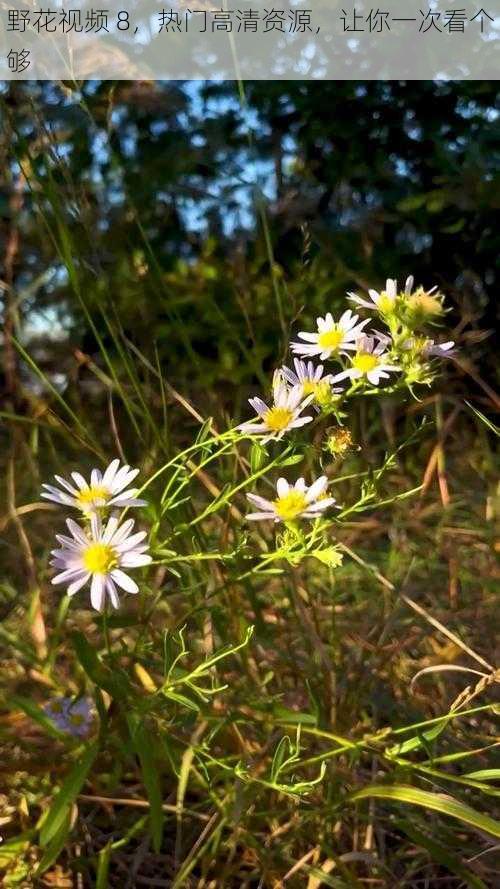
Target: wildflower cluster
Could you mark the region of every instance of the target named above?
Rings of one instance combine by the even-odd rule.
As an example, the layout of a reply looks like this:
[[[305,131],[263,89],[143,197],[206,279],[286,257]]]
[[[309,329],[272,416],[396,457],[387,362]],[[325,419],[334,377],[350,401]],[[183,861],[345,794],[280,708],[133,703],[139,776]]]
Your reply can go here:
[[[68,517],[66,524],[70,535],[55,535],[60,547],[52,551],[52,566],[60,570],[52,580],[53,584],[67,583],[67,593],[71,597],[90,581],[90,602],[96,610],[103,611],[107,597],[114,608],[119,606],[118,588],[133,594],[139,591],[137,583],[123,570],[147,565],[152,561],[145,539],[146,531],[133,532],[134,520],[129,519],[121,523],[117,515],[112,515],[105,520],[108,510],[141,506],[146,503],[137,497],[138,489],[128,487],[140,470],[120,465],[120,460],[114,459],[103,474],[97,469],[92,470],[89,484],[79,472],[72,472],[73,484],[58,476],[54,476],[62,489],[46,484],[41,496],[58,504],[75,508],[83,514],[83,526]]]
[[[96,717],[95,709],[92,700],[86,696],[75,700],[69,696],[59,696],[51,700],[44,708],[45,713],[57,727],[61,731],[79,738],[83,738],[87,737],[92,727]]]
[[[426,328],[437,324],[445,314],[444,297],[435,286],[427,292],[422,286],[414,290],[414,280],[411,275],[406,281],[404,290],[399,292],[396,280],[387,279],[385,291],[369,290],[369,300],[350,292],[349,299],[357,305],[375,312],[377,316],[388,328],[389,334],[373,330],[381,348],[397,359],[398,368],[401,372],[406,385],[430,383],[433,377],[430,359],[449,357],[453,354],[454,342],[437,343],[427,335]]]
[[[454,343],[450,341],[438,344],[426,334],[427,326],[436,324],[444,314],[444,297],[434,288],[428,291],[421,287],[413,289],[413,277],[408,277],[403,291],[398,290],[397,280],[388,279],[384,291],[369,290],[369,300],[350,292],[349,299],[363,309],[368,309],[378,318],[369,317],[363,320],[349,308],[337,320],[330,312],[317,319],[317,331],[299,331],[296,341],[290,343],[291,353],[301,357],[294,358],[294,369],[284,366],[274,372],[272,391],[273,400],[270,405],[258,397],[249,398],[249,402],[258,415],[258,421],[245,422],[238,428],[248,435],[263,435],[263,442],[282,439],[286,433],[311,423],[315,417],[305,410],[312,407],[317,413],[335,414],[340,422],[342,402],[353,395],[379,391],[379,387],[390,381],[386,391],[429,382],[433,379],[432,358],[452,356]],[[277,486],[277,498],[271,501],[253,493],[246,496],[259,511],[249,514],[250,519],[272,519],[276,522],[292,522],[298,518],[318,518],[324,510],[336,502],[327,495],[328,479],[324,475],[308,487],[302,477],[291,487],[285,479],[279,478]],[[342,456],[352,445],[349,431],[340,426],[336,429],[330,429],[325,447],[332,457]],[[337,366],[336,373],[325,373],[323,364],[314,365],[313,358],[334,362]],[[387,326],[387,332],[381,332],[371,325],[381,322]]]

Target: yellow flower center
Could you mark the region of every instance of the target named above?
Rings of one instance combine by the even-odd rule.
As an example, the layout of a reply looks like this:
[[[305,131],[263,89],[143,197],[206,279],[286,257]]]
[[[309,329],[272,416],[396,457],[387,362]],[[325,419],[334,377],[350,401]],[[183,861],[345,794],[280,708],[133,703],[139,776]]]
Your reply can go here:
[[[285,495],[274,501],[274,505],[277,514],[283,521],[290,521],[298,517],[304,510],[307,506],[307,501],[304,494],[295,490],[291,490]]]
[[[85,721],[84,717],[80,714],[76,713],[69,716],[69,720],[68,721],[73,725],[77,727],[82,725]]]
[[[412,349],[417,353],[421,353],[426,347],[429,342],[428,338],[422,337],[414,337],[412,341]]]
[[[395,299],[388,295],[386,291],[381,291],[380,296],[377,306],[378,311],[383,314],[388,314],[392,312],[394,308],[395,303]]]
[[[352,362],[353,367],[365,374],[375,369],[379,363],[379,358],[375,354],[364,352],[360,352],[353,357]]]
[[[118,565],[117,555],[115,551],[111,546],[101,543],[93,543],[87,548],[83,554],[83,562],[86,570],[94,574],[105,574]]]
[[[344,340],[345,333],[342,329],[335,327],[320,334],[318,338],[318,345],[324,349],[337,350]]]
[[[303,396],[307,396],[313,393],[315,401],[321,404],[325,404],[330,400],[331,388],[328,382],[322,381],[305,380],[302,385]]]
[[[63,712],[63,708],[60,702],[56,701],[55,701],[51,703],[50,708],[51,712],[55,714],[58,714]]]
[[[81,508],[85,511],[98,500],[102,500],[106,501],[109,497],[110,493],[108,489],[102,486],[96,485],[79,491],[76,498]]]
[[[439,298],[426,292],[421,289],[409,297],[409,308],[426,316],[434,316],[442,314],[443,310],[442,304]]]
[[[263,419],[269,429],[274,432],[279,432],[287,429],[293,418],[293,411],[289,410],[290,409],[275,406],[275,407],[269,409],[264,415]]]

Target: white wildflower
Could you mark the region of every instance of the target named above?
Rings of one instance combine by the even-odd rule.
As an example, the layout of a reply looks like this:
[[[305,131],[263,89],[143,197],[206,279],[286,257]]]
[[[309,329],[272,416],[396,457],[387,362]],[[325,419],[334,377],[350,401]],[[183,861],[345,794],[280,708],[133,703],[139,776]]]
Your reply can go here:
[[[255,434],[269,433],[265,440],[282,438],[284,434],[292,429],[300,427],[312,421],[312,416],[300,416],[305,407],[313,400],[313,394],[304,400],[301,386],[294,386],[289,389],[280,370],[276,370],[274,375],[273,382],[273,404],[270,408],[263,400],[257,397],[251,398],[249,402],[259,416],[260,423],[250,422],[241,424],[238,429],[246,433]]]
[[[59,504],[78,508],[87,516],[105,507],[136,507],[146,505],[146,501],[137,498],[138,488],[127,488],[139,472],[139,469],[132,469],[127,465],[120,466],[120,461],[116,459],[109,464],[103,475],[99,469],[92,469],[90,483],[78,472],[71,472],[74,485],[56,474],[55,479],[64,490],[48,484],[43,485],[44,490],[41,497]]]
[[[356,342],[356,353],[350,357],[351,364],[350,368],[334,376],[333,383],[348,378],[355,380],[366,377],[369,383],[375,386],[379,386],[380,380],[388,378],[390,372],[400,371],[399,367],[391,363],[385,350],[386,344],[381,342],[374,337],[363,336]]]
[[[295,357],[294,362],[295,371],[283,365],[282,371],[284,378],[293,386],[300,386],[303,398],[312,395],[314,399],[314,406],[316,410],[320,410],[320,405],[328,404],[332,395],[337,395],[343,391],[341,387],[333,388],[331,384],[333,377],[331,374],[323,375],[324,366],[320,364],[315,367],[312,361],[306,362],[296,358]]]
[[[97,515],[91,515],[89,530],[84,529],[70,518],[66,523],[72,537],[55,535],[62,548],[52,551],[52,566],[63,570],[52,579],[53,584],[68,583],[67,592],[71,597],[90,580],[91,586],[91,604],[98,612],[103,610],[107,594],[114,609],[119,606],[117,586],[129,593],[138,593],[138,585],[121,569],[140,567],[148,564],[153,560],[146,552],[148,545],[143,543],[146,533],[144,530],[131,535],[134,524],[132,519],[126,521],[120,526],[117,517],[111,517],[104,527]]]
[[[369,319],[358,323],[359,315],[353,315],[350,309],[343,313],[339,320],[335,321],[331,313],[327,313],[326,318],[317,318],[317,333],[299,332],[298,337],[305,341],[304,343],[292,342],[291,349],[296,354],[313,357],[319,355],[321,360],[328,359],[333,354],[338,354],[343,351],[355,349],[355,341],[362,334],[364,326],[369,323]]]
[[[271,501],[255,494],[247,494],[247,497],[260,511],[246,515],[249,520],[271,519],[277,522],[286,522],[301,518],[317,518],[329,507],[335,504],[335,498],[325,496],[328,485],[328,480],[326,476],[322,476],[307,488],[304,478],[299,478],[292,487],[284,478],[279,478],[277,484],[277,498]]]
[[[394,309],[398,294],[398,288],[396,279],[387,279],[385,289],[379,292],[373,289],[368,291],[371,302],[350,292],[347,296],[350,300],[358,305],[373,311],[375,309],[381,314],[390,314]],[[413,285],[413,277],[409,277],[406,282],[405,289],[405,294],[410,295]]]

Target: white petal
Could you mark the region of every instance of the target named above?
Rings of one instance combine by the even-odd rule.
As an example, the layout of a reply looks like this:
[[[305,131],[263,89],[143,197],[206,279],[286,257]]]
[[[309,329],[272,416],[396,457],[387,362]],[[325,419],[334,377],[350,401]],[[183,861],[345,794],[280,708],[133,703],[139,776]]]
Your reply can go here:
[[[61,476],[55,475],[54,477],[58,483],[71,493],[71,494],[76,495],[77,491],[72,485],[63,478]]]
[[[128,537],[118,544],[114,540],[113,544],[119,552],[124,552],[134,548],[144,540],[147,535],[147,531],[140,531],[135,534]]]
[[[321,476],[310,486],[306,496],[307,502],[311,503],[319,497],[326,489],[328,485],[328,480],[326,476]]]
[[[286,496],[288,494],[290,487],[288,483],[284,477],[280,477],[277,482],[276,488],[279,498]]]
[[[125,494],[120,494],[108,501],[108,505],[112,505],[119,508],[126,507],[140,507],[148,505],[148,501],[134,497],[125,496]]]
[[[129,535],[133,528],[135,524],[135,519],[128,519],[120,526],[119,526],[110,542],[115,546],[119,544],[124,542]]]
[[[299,428],[305,425],[313,420],[314,418],[310,416],[304,417],[299,417],[291,422],[288,429]]]
[[[90,481],[91,486],[97,486],[101,484],[102,480],[102,473],[97,469],[93,469],[91,472],[91,483]]]
[[[358,305],[368,309],[373,309],[373,304],[362,298],[354,294],[350,293],[347,298],[349,299]]]
[[[275,512],[259,512],[255,513],[247,514],[246,519],[253,521],[262,520],[271,520],[276,518]]]
[[[386,293],[392,301],[397,297],[397,281],[393,279],[387,279],[386,286]]]
[[[90,578],[90,572],[82,571],[76,579],[68,586],[67,591],[67,596],[72,596],[81,589]]]
[[[103,530],[102,522],[99,516],[93,513],[90,518],[91,531],[92,539],[100,541],[102,536]]]
[[[292,386],[296,386],[301,382],[298,376],[286,366],[282,366],[282,372],[284,377]],[[297,361],[297,359],[294,360]]]
[[[292,411],[294,411],[300,403],[302,399],[303,395],[302,386],[298,385],[292,388],[288,394],[287,404],[287,408]]]
[[[243,423],[236,427],[238,431],[248,434],[252,434],[257,433],[264,432],[268,431],[268,426],[263,423]]]
[[[62,492],[55,492],[53,493],[45,491],[46,492],[42,491],[40,495],[41,498],[57,503],[61,505],[66,505],[75,506],[75,501],[69,495]]]
[[[118,593],[115,585],[113,581],[110,577],[107,577],[105,583],[105,588],[107,595],[108,595],[112,605],[116,609],[118,609],[120,603]]]
[[[316,512],[320,512],[334,504],[336,502],[335,498],[324,498],[309,506],[306,512],[308,514]]]
[[[82,528],[73,520],[68,518],[66,521],[66,524],[70,532],[76,541],[77,540],[80,544],[88,545],[88,540]]]
[[[102,536],[102,543],[109,543],[113,537],[118,527],[119,523],[118,519],[116,517],[112,516],[109,520],[103,531]]]
[[[246,495],[248,500],[255,505],[261,507],[259,508],[268,509],[272,508],[272,503],[259,495],[251,494],[250,493]]]
[[[140,469],[135,469],[124,471],[125,467],[117,473],[111,485],[111,491],[113,494],[117,494],[131,483],[139,473]]]
[[[115,477],[117,471],[120,465],[120,459],[115,458],[109,465],[105,471],[102,480],[102,485],[105,487],[110,488],[112,484]]]
[[[61,544],[66,548],[76,551],[81,552],[81,545],[76,541],[72,538],[68,537],[65,535],[56,534],[55,536],[57,541]]]
[[[61,573],[52,578],[51,583],[55,585],[58,584],[63,583],[68,580],[73,580],[76,576],[80,574],[81,569],[81,565],[69,568],[65,570]]]
[[[284,380],[280,377],[280,385],[275,390],[275,407],[286,408],[288,407],[289,390]]]
[[[117,568],[111,571],[111,576],[114,582],[120,587],[126,591],[133,594],[138,592],[139,588],[135,581],[131,578],[124,572]]]
[[[296,342],[291,342],[290,345],[293,354],[308,356],[314,356],[318,354],[322,351],[320,347],[317,346],[317,344],[304,344]]]
[[[134,500],[136,495],[140,489],[137,488],[127,488],[125,491],[117,492],[109,502],[114,504],[120,500],[127,499]]]
[[[101,574],[95,574],[92,576],[91,589],[91,603],[94,609],[101,612],[103,609],[105,597],[105,576]]]
[[[318,334],[316,333],[302,332],[298,332],[298,337],[304,340],[309,343],[313,344],[317,344],[318,340]]]
[[[152,557],[146,553],[142,553],[140,549],[129,552],[126,552],[120,559],[120,563],[122,567],[140,567],[148,565],[152,563]]]
[[[260,415],[264,414],[268,411],[268,407],[262,399],[258,397],[250,398],[249,402],[256,412]]]
[[[84,489],[88,489],[89,485],[85,479],[80,473],[76,472],[72,472],[71,475],[80,490]]]
[[[334,376],[333,377],[332,382],[334,383],[351,377],[352,371],[353,370],[346,370]]]

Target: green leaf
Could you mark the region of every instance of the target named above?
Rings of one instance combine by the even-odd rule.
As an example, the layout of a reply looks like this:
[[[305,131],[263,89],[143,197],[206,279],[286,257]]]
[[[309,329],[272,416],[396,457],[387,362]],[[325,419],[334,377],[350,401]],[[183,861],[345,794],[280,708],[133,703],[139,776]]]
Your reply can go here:
[[[56,833],[48,844],[35,872],[35,876],[41,875],[58,859],[60,854],[66,843],[71,827],[71,811],[68,809]]]
[[[445,729],[448,724],[448,719],[443,719],[424,732],[420,732],[415,736],[405,741],[388,748],[386,752],[389,756],[400,756],[423,747],[427,749],[430,742],[436,739]]]
[[[323,549],[319,549],[311,551],[310,555],[329,567],[332,568],[337,568],[342,564],[343,558],[343,554],[334,546],[330,546]]]
[[[500,768],[493,768],[491,769],[484,769],[471,772],[464,775],[463,777],[482,781],[496,780],[500,780]]]
[[[349,797],[350,801],[355,801],[365,798],[377,798],[401,802],[419,806],[433,810],[457,819],[478,829],[486,832],[496,837],[500,837],[500,822],[471,808],[463,803],[446,795],[432,793],[407,785],[372,785],[356,792]]]
[[[155,851],[159,852],[162,844],[163,828],[163,814],[160,778],[154,757],[155,742],[144,723],[139,722],[135,714],[128,717],[129,730],[134,749],[139,759],[144,783],[150,805],[150,818],[151,834]]]
[[[300,454],[296,454],[284,458],[284,459],[277,462],[277,465],[281,467],[293,466],[303,461],[305,456]]]
[[[195,712],[199,712],[199,708],[200,709],[196,703],[187,697],[178,692],[174,692],[171,688],[163,691],[163,694],[169,699],[170,699]]]
[[[290,738],[287,736],[283,736],[280,740],[276,748],[271,766],[271,776],[270,778],[271,782],[275,782],[278,776],[286,756],[290,756],[291,746]]]
[[[195,440],[195,444],[200,444],[204,442],[211,435],[212,431],[212,427],[213,419],[209,416],[203,423],[197,435]]]
[[[250,467],[252,475],[256,473],[264,464],[267,454],[265,448],[256,440],[252,445],[250,451]]]
[[[52,803],[41,824],[40,833],[40,844],[43,848],[56,836],[67,818],[71,807],[84,784],[89,771],[98,752],[98,744],[94,743],[85,748],[83,755],[70,772]]]

